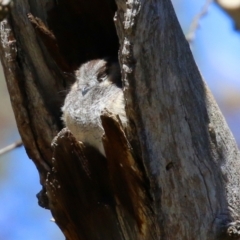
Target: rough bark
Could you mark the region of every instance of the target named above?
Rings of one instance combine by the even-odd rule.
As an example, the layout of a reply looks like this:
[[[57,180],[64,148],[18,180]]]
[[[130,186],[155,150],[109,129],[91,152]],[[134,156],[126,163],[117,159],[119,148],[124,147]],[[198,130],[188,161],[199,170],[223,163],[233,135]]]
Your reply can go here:
[[[8,20],[1,23],[1,36],[0,54],[19,131],[28,154],[39,170],[43,190],[39,196],[40,205],[50,208],[57,223],[68,240],[75,239],[206,239],[240,239],[239,226],[239,206],[240,200],[239,185],[240,154],[234,139],[212,96],[200,75],[169,0],[134,0],[130,1],[116,0],[117,8],[114,2],[109,0],[101,1],[64,0],[50,1],[17,0]],[[66,90],[74,79],[74,72],[85,60],[119,54],[125,96],[127,114],[133,130],[126,135],[116,117],[106,112],[101,118],[106,133],[103,140],[107,158],[101,156],[89,146],[77,142],[66,129],[57,134],[62,129],[60,108],[65,94],[58,94]],[[115,22],[118,38],[112,20],[116,9]],[[55,139],[51,149],[51,140],[57,135]]]
[[[136,128],[136,136],[140,143],[139,155],[141,156],[149,178],[151,182],[151,188],[154,201],[153,208],[156,214],[159,230],[163,239],[175,239],[176,235],[182,239],[217,239],[221,233],[224,233],[228,224],[239,219],[239,202],[240,198],[239,189],[239,151],[232,135],[211,94],[203,81],[192,56],[191,52],[178,23],[170,1],[134,1],[125,3],[119,0],[118,5],[117,29],[121,45],[120,52],[120,58],[122,66],[128,117],[132,120]]]
[[[135,160],[131,147],[117,118],[109,113],[105,113],[102,117],[103,124],[106,134],[103,140],[107,158],[100,155],[96,150],[78,143],[67,129],[63,129],[58,135],[53,142],[54,153],[52,162],[53,166],[47,177],[46,185],[49,201],[49,206],[58,224],[68,239],[117,239],[157,239],[153,213],[151,209],[151,200],[148,194],[148,185],[146,180],[141,172],[141,168]]]

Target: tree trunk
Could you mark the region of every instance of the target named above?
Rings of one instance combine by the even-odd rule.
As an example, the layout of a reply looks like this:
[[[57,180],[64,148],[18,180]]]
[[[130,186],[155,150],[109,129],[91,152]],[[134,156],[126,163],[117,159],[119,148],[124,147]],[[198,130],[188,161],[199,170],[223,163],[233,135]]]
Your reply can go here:
[[[158,239],[240,239],[239,225],[240,201],[239,184],[240,155],[235,141],[209,90],[201,77],[179,24],[170,1],[138,0],[127,1],[97,0],[68,0],[49,1],[19,0],[15,2],[8,20],[1,23],[1,33],[0,54],[19,131],[28,155],[34,162],[39,171],[43,189],[39,195],[39,204],[50,209],[57,223],[68,240],[123,239],[153,240]],[[67,90],[75,78],[74,71],[84,62],[91,59],[118,55],[122,72],[127,115],[131,126],[131,132],[124,133],[117,117],[106,111],[101,118],[105,133],[103,139],[106,155],[106,159],[89,146],[77,142],[67,129],[63,129],[60,110]]]

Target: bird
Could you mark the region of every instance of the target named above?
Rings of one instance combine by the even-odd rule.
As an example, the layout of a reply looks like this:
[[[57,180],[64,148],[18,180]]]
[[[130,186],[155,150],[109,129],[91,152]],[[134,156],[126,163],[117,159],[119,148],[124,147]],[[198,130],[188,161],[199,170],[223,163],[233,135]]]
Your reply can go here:
[[[118,115],[123,126],[126,127],[128,123],[125,108],[125,103],[121,80],[121,73],[118,61],[107,58],[101,59],[94,59],[82,64],[75,74],[76,75],[76,79],[65,99],[62,109],[62,119],[65,125],[71,132],[76,139],[88,145],[90,145],[96,149],[104,156],[106,156],[102,141],[102,137],[104,132],[100,117],[104,109],[106,109],[115,115]]]

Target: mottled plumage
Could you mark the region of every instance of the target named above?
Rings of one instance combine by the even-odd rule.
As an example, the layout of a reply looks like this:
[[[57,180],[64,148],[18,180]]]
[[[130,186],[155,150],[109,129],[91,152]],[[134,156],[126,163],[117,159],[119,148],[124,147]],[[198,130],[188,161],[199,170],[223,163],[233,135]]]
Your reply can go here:
[[[78,140],[93,146],[97,149],[105,156],[105,153],[102,142],[102,136],[104,132],[101,122],[100,115],[105,108],[111,112],[119,116],[124,127],[127,123],[123,93],[121,86],[121,79],[119,63],[101,59],[99,60],[92,60],[82,65],[76,73],[77,79],[73,85],[69,93],[67,94],[64,105],[62,108],[63,114],[63,121],[75,137]]]

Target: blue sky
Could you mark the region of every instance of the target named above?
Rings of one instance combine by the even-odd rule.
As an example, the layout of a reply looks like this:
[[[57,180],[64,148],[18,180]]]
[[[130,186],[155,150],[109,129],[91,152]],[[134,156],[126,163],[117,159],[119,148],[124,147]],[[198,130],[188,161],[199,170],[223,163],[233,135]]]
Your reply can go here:
[[[231,130],[239,145],[240,145],[240,129],[239,125],[240,121],[240,69],[239,65],[240,61],[240,33],[234,29],[234,24],[231,18],[215,4],[211,4],[207,14],[200,21],[200,26],[196,33],[196,38],[191,47],[195,60],[203,77],[207,83],[219,105],[221,110],[227,121]],[[175,0],[173,1],[177,14],[178,18],[185,34],[187,34],[193,18],[200,10],[205,3],[205,1],[199,0],[192,1],[186,0]]]
[[[1,177],[0,186],[0,214],[0,239],[5,240],[45,240],[56,239],[60,240],[64,238],[55,223],[50,221],[51,217],[50,211],[40,208],[37,203],[36,193],[38,193],[41,188],[39,182],[38,173],[33,163],[28,158],[23,147],[1,157],[0,160],[7,163],[4,168],[4,172],[5,177]]]

